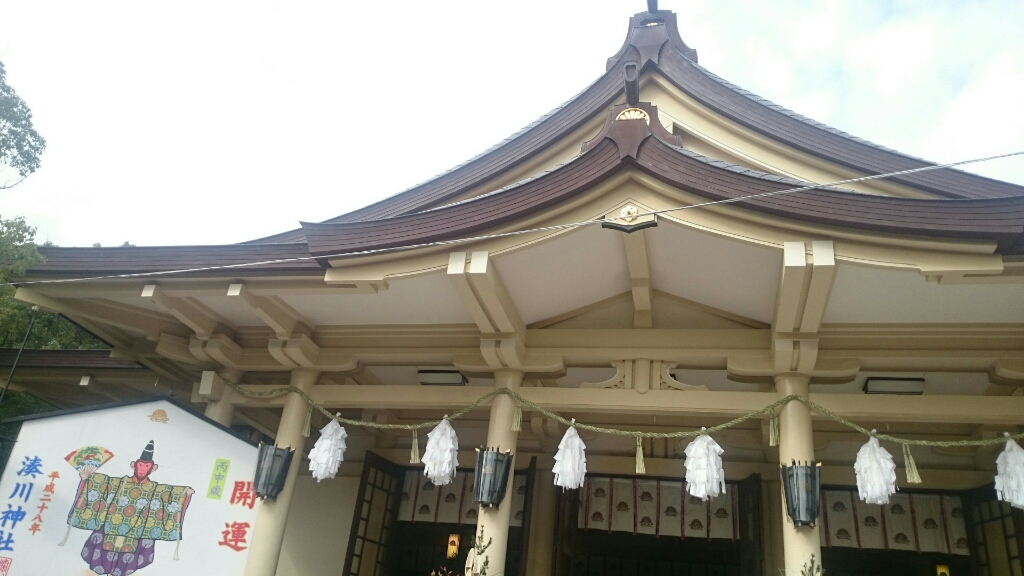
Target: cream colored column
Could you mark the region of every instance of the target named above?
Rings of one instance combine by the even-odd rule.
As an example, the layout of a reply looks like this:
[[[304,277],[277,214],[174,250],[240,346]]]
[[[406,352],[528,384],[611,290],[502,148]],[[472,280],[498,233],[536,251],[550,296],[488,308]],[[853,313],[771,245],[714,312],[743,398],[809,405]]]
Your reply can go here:
[[[780,428],[779,449],[780,462],[789,465],[792,461],[809,462],[814,459],[813,431],[809,408],[802,403],[794,401],[788,403],[780,410],[779,417]],[[796,527],[785,510],[785,499],[783,494],[782,501],[782,534],[786,574],[800,574],[804,564],[809,562],[812,555],[821,563],[819,525]],[[809,377],[801,374],[783,374],[775,377],[776,390],[781,396],[794,395],[807,396],[809,388]]]
[[[527,574],[550,574],[552,569],[557,508],[558,504],[558,489],[554,485],[554,476],[552,472],[543,468],[537,468],[533,488],[533,504],[531,512]]]
[[[284,536],[285,527],[298,472],[302,462],[305,440],[302,434],[307,408],[306,402],[298,394],[290,393],[286,399],[279,425],[275,444],[279,447],[290,447],[296,450],[290,465],[284,486],[276,500],[264,499],[260,505],[253,530],[244,576],[273,576],[276,572]],[[291,385],[308,392],[319,376],[318,370],[298,369],[291,372]]]
[[[234,402],[240,396],[232,389],[226,386],[219,400],[214,401],[207,403],[205,411],[205,416],[225,426],[231,427],[235,406]]]
[[[491,539],[491,544],[485,554],[489,559],[489,573],[495,574],[504,573],[509,525],[512,503],[512,490],[515,461],[514,455],[504,499],[497,508],[479,507],[477,536],[482,528],[484,532],[484,543]],[[511,450],[515,455],[518,435],[512,428],[516,403],[512,398],[506,395],[499,395],[494,398],[491,408],[486,447],[502,451]],[[522,382],[524,374],[515,370],[500,370],[495,372],[495,387],[516,390]]]
[[[762,545],[765,555],[762,568],[764,576],[778,576],[784,572],[784,557],[782,537],[779,527],[785,522],[784,502],[781,490],[781,484],[778,478],[772,479],[768,478],[762,482],[762,515]]]
[[[239,383],[245,372],[233,369],[222,369],[216,373],[216,377],[212,383],[214,389],[220,388],[220,398],[207,403],[205,410],[205,416],[225,426],[230,428],[235,408],[234,403],[241,397],[227,383]],[[204,381],[208,373],[204,371]]]

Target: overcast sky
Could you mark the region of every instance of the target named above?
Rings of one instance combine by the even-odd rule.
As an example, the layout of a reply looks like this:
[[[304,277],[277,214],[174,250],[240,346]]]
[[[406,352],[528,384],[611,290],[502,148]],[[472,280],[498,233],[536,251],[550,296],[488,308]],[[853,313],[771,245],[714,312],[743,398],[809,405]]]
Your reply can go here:
[[[629,15],[645,9],[645,0],[583,0],[319,2],[153,2],[0,0],[0,55],[11,83],[33,110],[36,127],[49,142],[39,171],[13,190],[0,191],[0,217],[23,215],[38,227],[38,238],[67,246],[131,242],[138,245],[231,243],[261,237],[339,215],[412,186],[474,155],[572,96],[598,77],[624,39]],[[940,162],[1024,150],[1024,0],[821,1],[741,0],[662,0],[660,7],[677,11],[684,41],[698,50],[701,64],[730,81],[803,114],[881,144]],[[970,167],[986,175],[1024,183],[1024,158]]]

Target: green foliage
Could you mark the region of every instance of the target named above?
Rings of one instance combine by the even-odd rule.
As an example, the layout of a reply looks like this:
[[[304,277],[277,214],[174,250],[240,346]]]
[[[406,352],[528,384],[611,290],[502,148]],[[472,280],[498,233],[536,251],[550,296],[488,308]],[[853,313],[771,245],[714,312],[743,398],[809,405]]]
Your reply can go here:
[[[29,307],[14,301],[15,288],[7,284],[12,278],[22,274],[32,266],[44,261],[34,244],[35,228],[29,225],[22,216],[7,220],[0,218],[0,348],[20,348],[32,314]],[[108,346],[62,316],[41,311],[36,314],[36,320],[27,347],[41,349],[104,349]]]
[[[13,276],[21,275],[33,265],[41,263],[43,259],[33,242],[36,229],[28,224],[24,217],[17,217],[9,220],[0,219],[0,281],[7,282]]]
[[[24,416],[57,410],[56,408],[29,394],[8,391],[0,405],[0,420],[20,416]],[[0,424],[0,475],[8,460],[21,427],[21,422]],[[2,375],[6,380],[7,373]]]
[[[27,104],[7,83],[5,66],[0,61],[0,168],[14,169],[22,180],[40,167],[40,156],[46,147],[45,139],[34,129],[32,122],[32,114]],[[0,180],[0,188],[9,187],[14,184]]]

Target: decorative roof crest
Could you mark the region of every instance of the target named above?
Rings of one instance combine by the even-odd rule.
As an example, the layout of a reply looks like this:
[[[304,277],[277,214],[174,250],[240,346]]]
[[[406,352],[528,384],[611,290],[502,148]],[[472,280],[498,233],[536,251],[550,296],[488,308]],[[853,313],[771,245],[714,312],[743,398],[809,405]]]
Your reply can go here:
[[[641,68],[649,61],[658,64],[664,45],[668,43],[687,59],[697,63],[697,52],[685,44],[680,36],[677,25],[676,14],[670,11],[657,9],[657,0],[648,0],[648,11],[636,14],[630,18],[630,29],[625,42],[618,52],[607,61],[606,69],[610,70],[624,57],[637,60]]]

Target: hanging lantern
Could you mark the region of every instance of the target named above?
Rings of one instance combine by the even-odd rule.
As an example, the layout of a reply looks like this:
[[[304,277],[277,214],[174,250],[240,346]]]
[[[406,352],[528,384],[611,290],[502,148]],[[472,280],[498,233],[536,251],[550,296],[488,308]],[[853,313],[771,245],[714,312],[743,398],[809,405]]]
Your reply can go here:
[[[446,556],[449,560],[457,557],[459,553],[460,543],[460,533],[451,533],[448,537]]]
[[[799,465],[794,461],[791,466],[781,465],[781,474],[786,500],[788,513],[795,526],[814,526],[820,511],[820,463],[812,462],[805,465]]]
[[[1010,504],[1016,508],[1024,508],[1024,451],[1007,433],[1003,433],[1006,441],[1004,450],[997,459],[997,474],[995,478],[995,489],[999,499]]]
[[[274,501],[283,488],[291,461],[295,450],[288,448],[279,448],[272,444],[261,444],[259,446],[253,486],[259,499],[269,498]]]
[[[502,453],[497,450],[477,449],[477,458],[474,485],[474,498],[481,506],[490,507],[498,507],[504,498],[506,490],[513,457],[511,451]]]

